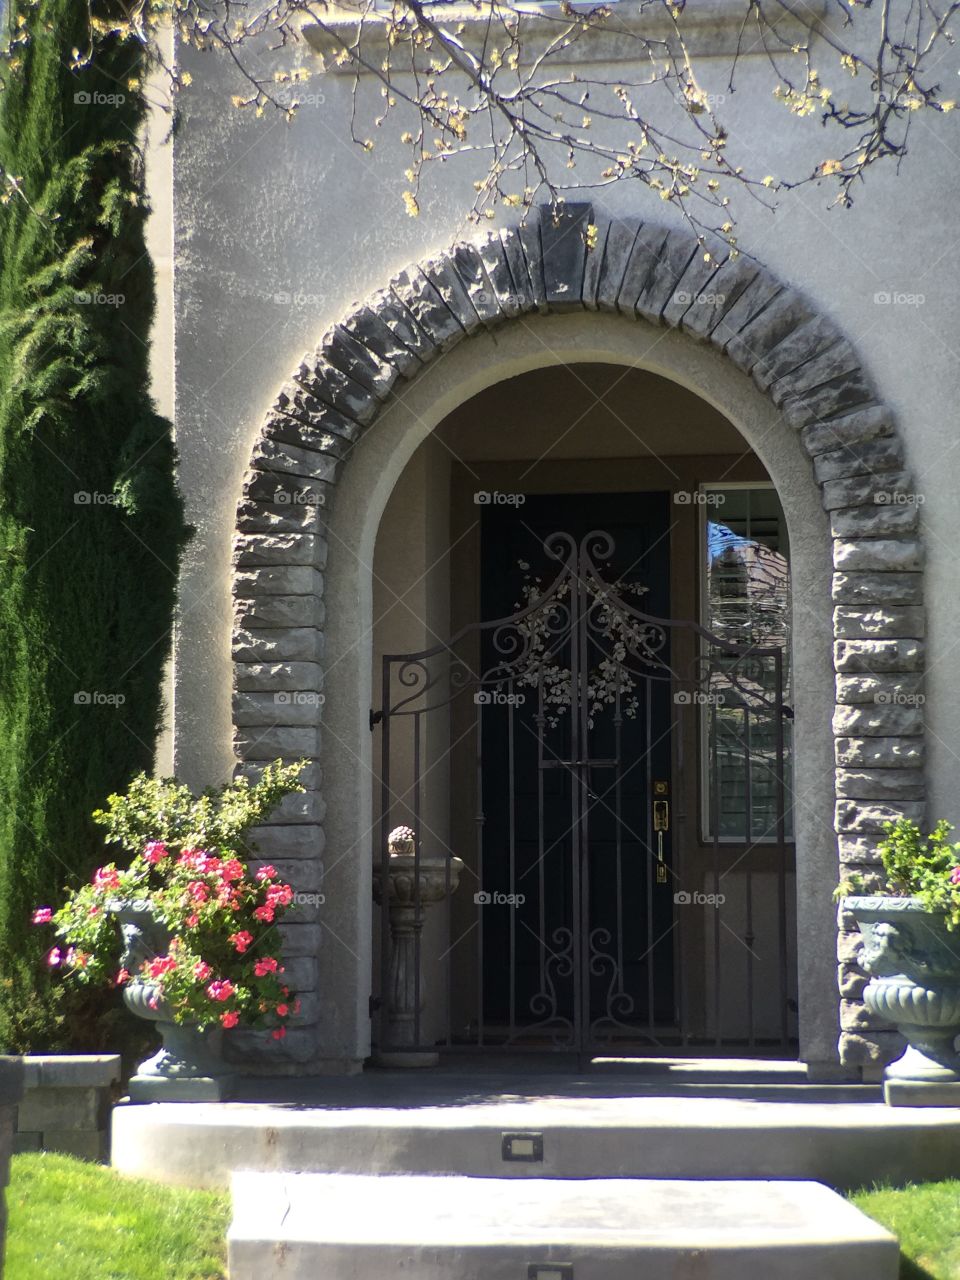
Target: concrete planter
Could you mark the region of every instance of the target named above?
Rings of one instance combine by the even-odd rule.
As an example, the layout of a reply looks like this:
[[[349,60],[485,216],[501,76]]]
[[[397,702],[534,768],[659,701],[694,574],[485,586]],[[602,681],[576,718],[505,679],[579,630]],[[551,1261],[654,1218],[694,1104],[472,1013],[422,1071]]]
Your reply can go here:
[[[860,963],[871,978],[863,993],[864,1004],[876,1016],[895,1025],[908,1044],[900,1058],[886,1067],[884,1074],[884,1096],[889,1105],[960,1105],[960,1057],[954,1044],[960,1034],[960,932],[948,930],[944,914],[929,911],[919,899],[882,896],[847,897],[845,906],[854,916],[864,940]]]
[[[163,1044],[155,1054],[140,1064],[129,1083],[129,1097],[132,1102],[224,1100],[232,1090],[234,1079],[226,1070],[218,1047],[219,1036],[216,1031],[204,1031],[174,1022],[170,1008],[161,997],[159,988],[150,982],[134,979],[124,987],[123,997],[126,1007],[137,1016],[155,1022]],[[113,910],[119,921],[124,943],[122,965],[132,973],[137,972],[144,961],[165,953],[169,944],[170,933],[156,918],[149,902],[115,903]]]

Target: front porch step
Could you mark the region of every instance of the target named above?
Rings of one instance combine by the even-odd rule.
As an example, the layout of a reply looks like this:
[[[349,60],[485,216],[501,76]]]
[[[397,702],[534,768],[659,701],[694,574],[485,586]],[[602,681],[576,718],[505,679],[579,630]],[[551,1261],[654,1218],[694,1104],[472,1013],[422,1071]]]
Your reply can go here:
[[[897,1280],[900,1252],[895,1238],[829,1189],[814,1182],[567,1180],[446,1177],[238,1173],[232,1178],[234,1217],[228,1234],[230,1280],[378,1280],[398,1274],[419,1280],[598,1280],[675,1280],[681,1275],[706,1280],[846,1280],[853,1276]]]
[[[123,1172],[183,1185],[226,1188],[233,1170],[360,1174],[455,1174],[491,1178],[809,1179],[845,1190],[880,1180],[895,1184],[960,1176],[960,1108],[889,1108],[880,1103],[771,1102],[679,1097],[563,1096],[518,1099],[484,1094],[478,1089],[467,1100],[433,1105],[380,1095],[349,1106],[308,1107],[293,1105],[177,1103],[120,1105],[113,1112],[112,1164]],[[543,1150],[541,1159],[504,1158],[524,1149],[506,1148],[511,1134],[534,1134]]]

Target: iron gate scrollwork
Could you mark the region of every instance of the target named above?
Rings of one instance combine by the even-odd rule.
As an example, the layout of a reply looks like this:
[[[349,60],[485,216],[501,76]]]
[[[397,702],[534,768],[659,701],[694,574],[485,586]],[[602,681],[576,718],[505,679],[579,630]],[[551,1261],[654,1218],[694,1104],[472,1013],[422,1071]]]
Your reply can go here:
[[[407,885],[410,927],[400,956],[386,907],[381,907],[379,1007],[406,1000],[404,1043],[391,1043],[398,1021],[380,1015],[379,1050],[552,1052],[639,1057],[673,1048],[788,1045],[794,1036],[789,946],[789,894],[792,875],[787,782],[791,711],[785,702],[786,643],[736,645],[692,621],[656,618],[636,607],[644,587],[604,577],[615,543],[599,529],[581,539],[557,532],[543,542],[552,581],[529,576],[514,614],[464,627],[446,642],[415,653],[383,655],[380,711],[371,718],[381,731],[379,886],[391,875],[390,832],[404,824],[416,833]],[[692,764],[706,797],[700,814],[684,811]]]

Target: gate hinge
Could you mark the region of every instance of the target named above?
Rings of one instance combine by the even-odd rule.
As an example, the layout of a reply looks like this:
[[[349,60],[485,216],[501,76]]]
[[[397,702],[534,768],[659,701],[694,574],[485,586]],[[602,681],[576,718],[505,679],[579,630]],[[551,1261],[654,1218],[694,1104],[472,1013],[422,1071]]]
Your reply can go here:
[[[375,727],[375,726],[383,721],[383,710],[378,711],[371,709],[369,713],[369,725],[371,732]]]
[[[373,995],[370,995],[368,1000],[369,1016],[372,1017],[382,1006],[382,997]]]

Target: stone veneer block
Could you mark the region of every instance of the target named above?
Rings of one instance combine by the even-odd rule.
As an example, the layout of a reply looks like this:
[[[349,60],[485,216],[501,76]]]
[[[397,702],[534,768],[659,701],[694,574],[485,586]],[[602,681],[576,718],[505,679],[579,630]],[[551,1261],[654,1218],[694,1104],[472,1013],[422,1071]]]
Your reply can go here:
[[[849,343],[839,337],[831,324],[824,326],[825,347],[815,356],[774,381],[768,389],[775,404],[779,405],[790,399],[794,399],[810,393],[822,385],[853,374],[858,368],[858,357]]]
[[[920,572],[923,564],[923,548],[916,538],[888,539],[870,539],[836,539],[834,543],[834,567],[839,570],[870,572]]]
[[[741,332],[724,344],[724,350],[737,367],[749,374],[757,362],[761,360],[792,332],[815,318],[815,313],[805,299],[794,292],[780,289],[768,302],[745,326]]]
[[[884,437],[879,439],[862,442],[814,455],[814,473],[818,483],[857,476],[903,470],[905,465],[902,443],[897,437]]]
[[[818,314],[790,331],[765,355],[754,364],[750,374],[754,382],[763,391],[770,392],[777,404],[797,390],[788,376],[801,366],[805,371],[814,370],[817,376],[807,386],[817,386],[830,378],[831,372],[819,377],[821,369],[836,369],[834,361],[821,366],[818,358],[840,346],[841,363],[846,362],[848,348],[844,349],[840,336],[832,322],[825,316]],[[779,396],[774,394],[774,387],[782,388]]]
[[[422,364],[420,357],[402,341],[395,330],[401,327],[397,323],[393,330],[372,305],[364,305],[356,309],[343,325],[343,331],[374,355],[391,364],[403,378],[410,378],[420,371]],[[384,310],[387,304],[384,300],[381,305]]]
[[[923,596],[923,574],[918,571],[904,572],[838,572],[833,575],[832,586],[832,598],[835,603],[854,604],[921,604]]]
[[[838,797],[862,800],[872,799],[887,800],[894,802],[901,800],[923,800],[925,793],[925,785],[922,770],[915,768],[884,767],[871,769],[836,769],[836,788]]]
[[[860,673],[854,674],[836,675],[835,682],[837,702],[843,704],[922,704],[924,700],[920,692],[922,677],[919,673],[888,674],[884,675]]]
[[[662,322],[670,328],[681,327],[683,316],[691,309],[706,304],[706,298],[712,297],[717,277],[726,259],[727,248],[711,241],[696,251],[678,280],[662,312]]]
[[[505,317],[497,295],[490,283],[478,247],[472,244],[465,243],[456,247],[453,254],[452,262],[469,303],[482,324],[487,327],[492,327],[502,322]]]
[[[831,534],[835,539],[882,538],[899,535],[908,536],[918,528],[919,516],[917,505],[913,503],[895,505],[872,503],[855,507],[831,510]]]
[[[721,322],[724,316],[730,313],[742,294],[758,277],[758,267],[741,256],[724,260],[710,281],[710,285],[693,304],[685,310],[679,318],[679,327],[695,339],[706,340]]]
[[[836,640],[834,644],[834,665],[837,672],[919,672],[923,669],[924,646],[921,639],[887,638],[868,639],[864,638],[845,638]]]
[[[602,279],[602,270],[611,220],[608,215],[595,209],[591,221],[596,228],[596,235],[593,248],[587,247],[582,292],[582,301],[585,308],[592,311],[598,310],[598,294]]]
[[[922,769],[924,762],[924,738],[919,736],[836,737],[834,745],[838,771],[848,768],[883,769]]]
[[[461,340],[464,331],[429,279],[416,268],[410,268],[400,273],[391,284],[392,291],[410,313],[418,325],[425,333],[434,349],[446,350]]]
[[[618,311],[618,301],[632,250],[641,223],[635,219],[626,220],[616,219],[610,223],[604,249],[604,254],[596,296],[598,310],[612,312]],[[633,301],[630,305],[632,315]]]
[[[877,638],[922,637],[924,629],[924,610],[919,606],[886,606],[878,605],[872,608],[858,608],[851,606],[837,606],[834,610],[834,631],[836,636],[843,639],[858,638],[870,639]]]
[[[292,662],[244,663],[234,662],[234,681],[236,689],[253,692],[294,691],[318,691],[322,688],[323,674],[320,664],[308,662]]]
[[[563,205],[555,214],[549,210],[542,211],[540,223],[546,303],[551,311],[567,311],[581,308],[587,252],[586,244],[587,228],[592,219],[592,204],[571,202]]]
[[[807,455],[813,457],[823,453],[836,451],[842,448],[895,435],[891,413],[885,406],[871,405],[830,421],[813,423],[801,429],[800,438]]]
[[[915,705],[874,705],[865,706],[837,706],[833,718],[833,732],[838,737],[888,737],[920,735],[923,729],[922,709]]]
[[[783,287],[761,267],[730,307],[726,308],[709,335],[711,343],[725,353],[732,342],[740,337],[753,321],[784,292]],[[762,348],[756,354],[762,356]],[[748,347],[750,341],[748,336],[746,340]]]
[[[668,237],[663,228],[653,224],[641,223],[637,228],[624,263],[616,306],[620,313],[631,318],[637,318],[637,303],[648,281],[660,265]]]
[[[679,281],[695,257],[703,252],[695,241],[691,244],[690,236],[680,231],[670,231],[656,255],[656,258],[641,288],[635,304],[637,316],[657,324],[662,323],[664,312],[678,286]]]
[[[316,757],[320,754],[320,730],[315,727],[295,727],[272,725],[246,728],[236,725],[234,733],[234,747],[241,759],[271,761],[279,758],[294,759]]]
[[[855,834],[875,834],[879,837],[884,834],[884,825],[889,822],[897,822],[901,817],[920,823],[924,817],[924,806],[922,802],[903,799],[887,803],[871,801],[840,799],[836,802],[835,815],[835,829],[839,832]]]

